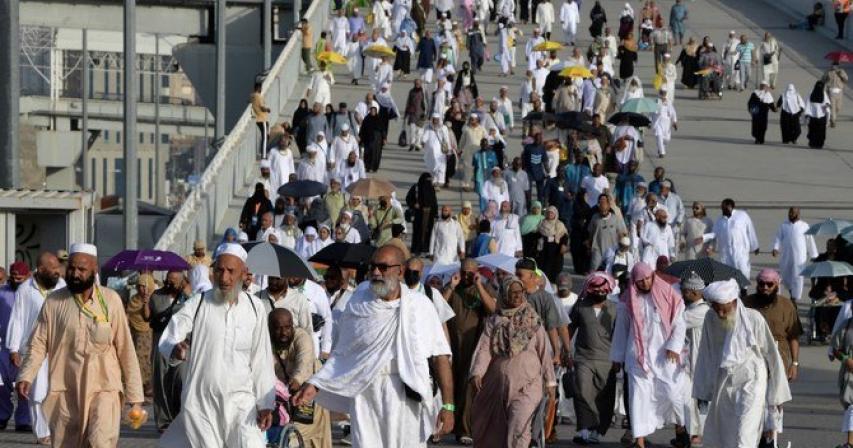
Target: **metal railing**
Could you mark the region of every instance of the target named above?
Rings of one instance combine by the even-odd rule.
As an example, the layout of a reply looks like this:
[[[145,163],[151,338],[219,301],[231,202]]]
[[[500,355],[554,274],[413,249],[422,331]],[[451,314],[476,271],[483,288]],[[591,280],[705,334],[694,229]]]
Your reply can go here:
[[[259,138],[250,107],[247,106],[237,123],[226,137],[220,149],[204,172],[198,185],[194,188],[157,243],[155,249],[172,251],[179,254],[190,253],[195,239],[212,243],[217,224],[223,219],[233,198],[246,187],[256,172],[256,157]],[[269,72],[263,83],[262,91],[266,104],[271,109],[269,123],[277,122],[283,107],[296,87],[300,71],[302,42],[300,38],[291,38]],[[303,16],[309,22],[314,38],[319,37],[320,31],[326,28],[329,15],[329,0],[314,0]]]

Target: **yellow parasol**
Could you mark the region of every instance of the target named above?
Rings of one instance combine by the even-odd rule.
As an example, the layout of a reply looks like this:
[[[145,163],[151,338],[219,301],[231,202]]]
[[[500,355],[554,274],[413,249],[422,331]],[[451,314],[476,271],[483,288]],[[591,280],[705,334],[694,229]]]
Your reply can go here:
[[[347,64],[347,58],[344,56],[336,52],[325,51],[320,53],[317,57],[317,61],[324,62],[335,64],[343,65]]]
[[[382,45],[375,45],[377,44],[366,47],[363,51],[363,54],[366,56],[379,58],[386,57],[394,57],[395,53],[392,49],[386,46]]]
[[[572,67],[567,67],[561,70],[558,75],[565,78],[585,78],[592,77],[592,74],[590,70],[584,67],[580,66],[570,66]]]
[[[561,50],[565,47],[558,42],[552,41],[545,41],[540,43],[533,47],[533,51],[556,51]]]

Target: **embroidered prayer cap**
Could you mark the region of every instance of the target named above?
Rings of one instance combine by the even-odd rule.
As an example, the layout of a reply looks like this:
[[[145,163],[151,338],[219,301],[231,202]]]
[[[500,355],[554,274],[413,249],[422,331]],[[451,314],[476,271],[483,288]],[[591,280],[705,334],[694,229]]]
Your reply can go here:
[[[218,254],[217,258],[218,258],[224,255],[230,255],[239,258],[242,262],[246,262],[248,256],[246,251],[240,244],[230,243],[224,243],[219,246]]]
[[[705,289],[706,285],[702,278],[694,271],[691,271],[688,276],[681,280],[681,289],[684,290],[700,291]]]
[[[727,304],[737,299],[739,294],[739,285],[735,279],[728,279],[730,280],[713,282],[704,289],[703,294],[705,299],[711,302],[721,304]]]
[[[69,251],[70,255],[79,254],[86,254],[97,258],[97,248],[95,245],[87,243],[75,243],[70,246]]]

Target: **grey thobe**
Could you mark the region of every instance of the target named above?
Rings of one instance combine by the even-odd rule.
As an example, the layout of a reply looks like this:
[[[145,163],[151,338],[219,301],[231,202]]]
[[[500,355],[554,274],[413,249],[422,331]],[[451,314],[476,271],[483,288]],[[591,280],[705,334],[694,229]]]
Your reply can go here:
[[[153,294],[149,302],[151,314],[150,324],[153,330],[151,360],[153,364],[152,379],[154,394],[153,404],[155,420],[157,428],[167,427],[177,415],[180,410],[182,386],[185,362],[175,366],[170,366],[167,359],[159,354],[158,343],[172,315],[183,307],[186,297],[180,296],[175,304],[171,296],[158,292]]]
[[[613,328],[616,317],[616,304],[606,299],[597,317],[592,300],[585,298],[578,302],[572,310],[570,327],[575,344],[575,394],[574,401],[578,431],[583,429],[594,430],[603,436],[608,429],[613,416],[616,392],[616,372],[611,370],[610,352]]]
[[[321,113],[318,115],[309,115],[307,119],[306,136],[306,143],[309,144],[316,141],[316,135],[320,132],[324,132],[324,137],[327,142],[331,142],[333,137],[329,128],[328,122],[325,115]]]
[[[527,193],[530,189],[530,183],[527,174],[524,170],[519,169],[518,171],[508,170],[504,173],[504,177],[507,183],[510,200],[512,207],[512,213],[523,216],[527,213],[526,203]]]
[[[591,242],[591,261],[590,268],[594,271],[598,269],[604,260],[604,255],[608,249],[616,246],[621,236],[628,234],[624,221],[611,212],[605,218],[599,214],[595,214],[591,220],[589,226],[589,231]]]

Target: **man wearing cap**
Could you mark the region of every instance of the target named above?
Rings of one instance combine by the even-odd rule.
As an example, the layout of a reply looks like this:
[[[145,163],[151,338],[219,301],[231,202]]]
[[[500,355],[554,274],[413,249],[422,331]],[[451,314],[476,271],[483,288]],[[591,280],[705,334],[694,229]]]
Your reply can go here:
[[[627,236],[622,236],[619,241],[618,245],[611,247],[605,254],[605,271],[617,280],[620,290],[626,287],[629,274],[637,260],[632,249],[632,240]]]
[[[186,362],[186,374],[181,411],[160,440],[161,447],[215,447],[234,446],[261,448],[265,446],[264,432],[271,426],[275,394],[275,380],[271,347],[268,333],[266,310],[259,300],[242,291],[242,281],[246,273],[246,252],[240,245],[227,243],[216,259],[214,270],[214,289],[190,298],[182,309],[173,315],[159,342],[159,352],[174,365]]]
[[[21,397],[33,399],[39,395],[39,385],[32,386],[44,362],[48,360],[48,388],[42,407],[51,432],[52,447],[75,447],[79,446],[108,447],[117,445],[123,403],[128,403],[134,412],[142,412],[143,391],[138,362],[132,341],[123,303],[115,291],[96,284],[97,262],[97,248],[90,244],[77,243],[71,246],[69,264],[65,278],[66,286],[47,296],[27,347],[27,354],[18,375],[16,388]]]
[[[362,240],[359,231],[352,224],[353,216],[353,212],[349,210],[343,210],[340,215],[339,229],[341,230],[342,238],[342,242],[346,242],[352,244],[357,244],[362,242]]]
[[[692,400],[692,379],[697,372],[696,365],[698,360],[701,338],[706,315],[710,310],[708,303],[703,299],[702,295],[706,285],[700,276],[692,271],[680,281],[681,294],[686,305],[684,315],[686,326],[686,334],[685,347],[683,351],[686,377],[685,398],[685,415],[686,419],[684,427],[676,427],[676,438],[686,447],[692,444],[701,446],[701,439],[703,432],[703,420],[700,416],[696,400]]]
[[[20,367],[23,359],[27,353],[27,345],[45,300],[53,292],[67,286],[62,278],[59,260],[55,255],[49,252],[44,252],[38,257],[37,270],[33,276],[18,286],[8,319],[4,319],[0,312],[0,330],[7,329],[0,332],[5,344],[4,350],[0,354],[0,368],[7,362],[11,362],[15,371]],[[34,393],[29,407],[33,431],[40,443],[49,440],[50,430],[42,408],[42,403],[46,395],[48,383],[48,366],[46,360],[39,370],[33,386]],[[3,378],[3,383],[8,385],[10,392],[15,374]],[[14,277],[19,277],[22,272],[16,272],[27,265],[15,263],[12,268],[16,271]],[[9,417],[0,416],[0,426]],[[26,399],[18,406],[26,409]],[[11,410],[11,405],[6,408]]]
[[[750,278],[751,274],[750,253],[759,254],[759,244],[753,223],[747,212],[735,209],[735,200],[726,197],[721,203],[721,215],[715,222],[712,229],[712,233],[703,235],[704,242],[714,241],[705,251],[709,253],[713,251],[719,253],[721,262],[741,271],[746,278]]]
[[[401,224],[404,222],[403,215],[397,207],[393,207],[389,197],[385,196],[379,196],[379,206],[372,208],[369,212],[369,219],[368,217],[369,226],[372,232],[371,238],[376,246],[379,247],[383,245],[392,238],[391,231],[392,224]]]
[[[735,67],[737,63],[738,57],[737,47],[739,42],[735,31],[731,30],[728,34],[728,38],[723,49],[723,59],[725,70],[725,74],[726,88],[730,90],[735,89],[739,84],[739,75]]]
[[[503,177],[507,184],[510,201],[512,205],[512,212],[520,216],[527,214],[527,202],[530,195],[531,185],[527,173],[521,169],[521,157],[515,157],[512,161],[511,168],[503,173]]]
[[[351,152],[355,152],[358,157],[359,153],[359,146],[357,138],[351,133],[351,125],[345,121],[340,128],[340,134],[334,138],[329,152],[330,156],[330,162],[336,164],[340,161],[345,159]]]
[[[326,184],[327,182],[327,168],[324,154],[320,152],[320,148],[315,145],[309,145],[306,150],[308,155],[301,160],[297,168],[297,178],[300,180],[310,180]]]
[[[809,227],[808,223],[800,219],[800,209],[796,207],[791,207],[788,212],[788,219],[781,224],[776,234],[773,244],[772,256],[776,257],[782,255],[779,259],[779,268],[781,272],[782,282],[787,288],[793,300],[798,301],[802,295],[804,278],[800,273],[805,266],[806,262],[818,256],[818,254],[813,236],[806,234]]]
[[[16,326],[14,315],[23,314],[24,306],[18,303],[18,292],[23,286],[32,282],[28,265],[22,261],[15,261],[9,268],[9,277],[6,284],[0,286],[0,339],[2,343],[0,347],[0,430],[4,430],[13,416],[13,405],[11,399],[14,388],[14,384],[21,362],[20,353],[21,338],[11,339],[23,331],[19,323],[14,330],[9,331],[10,326]],[[29,431],[31,427],[33,410],[28,405],[27,400],[19,400],[14,414],[16,430]],[[40,310],[40,306],[34,310],[33,324]],[[22,339],[25,346],[31,328],[31,324],[27,329],[27,339]]]
[[[616,371],[624,367],[629,393],[629,413],[632,433],[636,447],[645,448],[645,438],[670,423],[684,424],[683,367],[681,359],[686,329],[683,313],[685,306],[680,296],[666,281],[657,277],[652,267],[640,261],[631,271],[631,283],[621,295],[612,341],[610,358]]]
[[[545,41],[541,34],[540,28],[538,26],[533,29],[532,35],[529,39],[525,47],[525,53],[528,62],[527,69],[532,71],[537,68],[537,62],[544,57],[544,52],[532,50],[535,46]]]
[[[283,185],[289,182],[291,174],[295,173],[294,161],[295,147],[291,135],[286,134],[281,137],[276,146],[272,149],[268,155],[268,159],[270,166],[270,180],[271,194],[270,198],[277,197],[279,188]]]
[[[569,315],[570,323],[569,327],[575,339],[574,374],[574,401],[575,413],[577,417],[577,434],[573,441],[578,444],[597,444],[609,428],[613,414],[616,395],[616,371],[611,369],[610,354],[614,324],[617,314],[617,304],[607,299],[617,285],[614,278],[603,272],[597,271],[587,276],[581,291],[581,297]]]
[[[341,210],[343,210],[346,204],[346,197],[345,193],[341,191],[341,180],[333,177],[329,181],[329,189],[323,197],[323,200],[331,222],[331,227],[334,227],[338,221],[340,216]]]
[[[666,208],[667,212],[667,222],[672,228],[677,239],[680,232],[681,227],[684,221],[684,215],[685,215],[683,203],[681,197],[672,191],[672,185],[671,181],[665,180],[660,184],[660,193],[658,199],[659,204]]]
[[[254,184],[260,183],[264,185],[265,193],[268,199],[277,196],[277,192],[272,189],[271,176],[271,162],[267,159],[262,159],[259,164],[260,164],[260,176],[255,179]]]
[[[448,128],[443,124],[441,114],[434,112],[431,116],[431,121],[424,131],[420,135],[420,139],[416,141],[417,147],[424,149],[424,159],[427,170],[433,175],[433,184],[439,187],[446,184],[446,180],[447,158],[449,153],[454,150],[455,144],[451,138]]]
[[[699,410],[707,414],[703,439],[704,445],[714,447],[759,447],[765,411],[778,412],[782,404],[792,399],[783,363],[770,329],[759,312],[745,307],[738,298],[740,288],[734,279],[712,283],[705,288],[703,296],[711,303],[713,311],[706,314],[693,381],[693,398],[699,401]]]
[[[210,266],[212,262],[211,256],[207,252],[206,247],[206,243],[202,240],[196,240],[193,244],[193,252],[185,257],[185,259],[191,268],[196,266],[200,264],[204,266]]]
[[[794,381],[798,378],[799,338],[804,333],[799,317],[796,305],[789,298],[779,294],[781,279],[778,272],[770,268],[763,268],[756,277],[757,288],[755,293],[743,299],[743,305],[757,311],[765,318],[782,360],[789,381]],[[777,414],[769,413],[765,422],[765,438],[769,440],[775,439],[775,432],[782,432],[782,416],[781,408]]]

